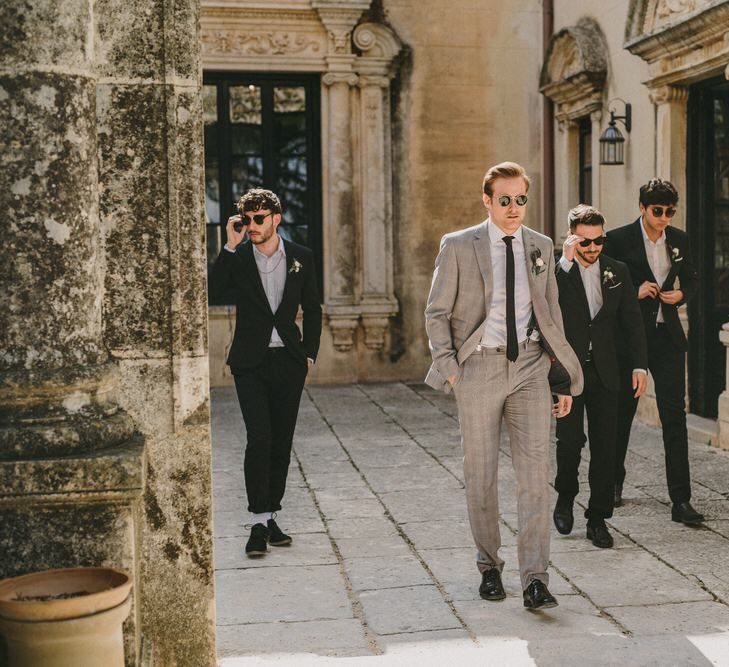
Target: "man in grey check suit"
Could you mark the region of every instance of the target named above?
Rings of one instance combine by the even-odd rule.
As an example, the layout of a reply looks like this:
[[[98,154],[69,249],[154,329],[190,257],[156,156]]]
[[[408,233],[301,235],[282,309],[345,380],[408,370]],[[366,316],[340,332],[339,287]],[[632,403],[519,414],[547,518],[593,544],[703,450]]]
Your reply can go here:
[[[517,483],[519,532],[518,553],[524,606],[532,610],[553,607],[558,604],[547,588],[550,532],[549,452],[550,412],[560,417],[569,413],[572,396],[581,394],[583,379],[579,361],[565,338],[554,271],[552,240],[523,226],[530,180],[521,166],[509,161],[490,168],[484,177],[483,200],[490,216],[481,224],[443,236],[425,313],[427,330],[433,362],[425,381],[434,388],[455,393],[461,430],[468,511],[472,533],[478,550],[477,566],[483,578],[479,590],[482,599],[494,601],[506,598],[501,578],[504,561],[499,558],[500,539],[497,476],[498,456],[502,419],[506,422]],[[570,377],[570,395],[559,395],[553,410],[548,374],[552,361],[539,342],[540,336]]]

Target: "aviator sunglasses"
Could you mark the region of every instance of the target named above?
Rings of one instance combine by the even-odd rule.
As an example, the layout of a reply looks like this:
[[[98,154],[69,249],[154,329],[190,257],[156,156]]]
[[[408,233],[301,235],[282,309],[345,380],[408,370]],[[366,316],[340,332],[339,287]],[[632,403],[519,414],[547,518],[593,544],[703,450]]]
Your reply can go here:
[[[676,208],[670,206],[666,207],[660,206],[650,206],[652,213],[655,217],[662,217],[665,209],[665,214],[667,218],[672,218],[676,212]]]
[[[528,199],[527,195],[518,195],[512,198],[512,197],[507,195],[503,195],[498,197],[498,203],[503,207],[508,207],[513,199],[517,205],[522,206],[526,205]]]

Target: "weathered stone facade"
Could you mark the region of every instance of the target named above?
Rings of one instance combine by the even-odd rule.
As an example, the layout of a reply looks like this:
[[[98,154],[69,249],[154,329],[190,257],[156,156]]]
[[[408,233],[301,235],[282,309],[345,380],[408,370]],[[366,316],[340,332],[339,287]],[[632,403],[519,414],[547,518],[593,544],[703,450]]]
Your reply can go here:
[[[53,567],[104,565],[122,567],[134,577],[134,609],[125,626],[127,664],[194,665],[215,664],[205,274],[203,247],[203,184],[198,7],[196,0],[63,2],[10,0],[0,8],[0,107],[3,229],[0,343],[0,578]]]

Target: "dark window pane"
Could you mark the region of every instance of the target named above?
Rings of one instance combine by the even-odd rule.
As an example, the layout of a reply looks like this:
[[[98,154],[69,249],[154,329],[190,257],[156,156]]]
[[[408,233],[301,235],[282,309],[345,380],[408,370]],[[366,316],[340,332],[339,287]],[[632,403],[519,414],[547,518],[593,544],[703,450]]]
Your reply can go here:
[[[221,232],[221,226],[210,224],[206,226],[207,238],[207,262],[209,266],[212,265],[222,249]]]
[[[231,134],[231,153],[234,156],[249,155],[261,155],[263,152],[263,129],[261,125],[247,124],[238,124],[231,126],[230,130]]]
[[[229,109],[230,123],[235,124],[241,123],[252,125],[262,125],[261,88],[252,84],[248,86],[230,86],[229,91],[230,102]]]
[[[217,224],[220,222],[220,191],[218,161],[211,157],[206,159],[205,168],[205,207],[207,222]]]
[[[291,155],[304,155],[306,151],[306,102],[305,87],[274,87],[274,134],[277,144],[276,149],[280,156]]]
[[[308,225],[287,225],[283,223],[278,228],[278,232],[284,239],[289,240],[302,245],[308,245]]]
[[[204,124],[207,125],[216,123],[218,119],[217,106],[217,86],[213,85],[203,85],[203,116]]]
[[[292,157],[278,160],[278,171],[279,177],[276,186],[279,195],[285,203],[283,215],[283,222],[290,224],[302,224],[306,221],[307,183],[307,163],[305,158]]]
[[[206,184],[205,193],[205,210],[208,223],[220,223],[220,182],[218,155],[218,135],[219,129],[217,121],[217,107],[208,108],[211,99],[216,103],[216,88],[212,86],[204,86],[204,119],[205,179]]]
[[[259,156],[249,156],[231,160],[232,194],[235,201],[249,189],[257,187],[263,187],[263,158]]]

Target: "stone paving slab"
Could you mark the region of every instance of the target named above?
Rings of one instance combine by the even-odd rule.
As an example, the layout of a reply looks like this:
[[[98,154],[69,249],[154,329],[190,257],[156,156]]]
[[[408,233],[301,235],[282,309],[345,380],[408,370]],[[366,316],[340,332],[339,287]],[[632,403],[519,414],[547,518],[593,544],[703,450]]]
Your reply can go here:
[[[213,390],[213,481],[218,647],[221,665],[426,665],[628,665],[729,665],[729,454],[694,442],[690,447],[695,505],[708,516],[707,528],[691,529],[670,521],[660,430],[636,423],[627,461],[626,501],[609,522],[617,545],[611,550],[599,550],[586,540],[583,513],[589,494],[586,477],[590,451],[584,450],[573,534],[561,537],[552,529],[550,588],[561,604],[548,612],[530,613],[523,610],[516,553],[516,486],[506,431],[502,433],[499,480],[506,601],[488,604],[478,596],[479,576],[466,512],[462,456],[455,401],[422,385],[390,384],[308,387],[303,397],[286,494],[277,521],[295,539],[291,548],[272,548],[265,558],[254,560],[244,557],[248,518],[243,473],[244,429],[233,389]]]

